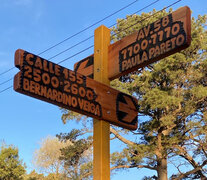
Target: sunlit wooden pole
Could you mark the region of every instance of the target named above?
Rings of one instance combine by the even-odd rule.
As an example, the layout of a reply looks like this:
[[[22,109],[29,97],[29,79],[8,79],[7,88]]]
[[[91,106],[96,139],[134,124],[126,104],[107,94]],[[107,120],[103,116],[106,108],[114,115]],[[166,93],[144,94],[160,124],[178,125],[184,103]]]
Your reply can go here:
[[[110,124],[107,122],[102,120],[98,120],[94,119],[93,124],[93,175],[93,179],[96,180],[110,180]],[[111,84],[108,78],[108,46],[110,43],[110,29],[102,25],[95,30],[94,41],[94,79],[107,85]]]

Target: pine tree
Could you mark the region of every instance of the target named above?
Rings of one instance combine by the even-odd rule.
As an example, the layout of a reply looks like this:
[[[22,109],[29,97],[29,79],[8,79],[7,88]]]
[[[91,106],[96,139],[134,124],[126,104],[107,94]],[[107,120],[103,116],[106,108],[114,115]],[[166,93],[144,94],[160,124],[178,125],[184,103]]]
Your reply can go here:
[[[92,137],[90,136],[87,138],[80,138],[81,136],[85,134],[86,133],[80,130],[74,129],[69,133],[66,133],[57,135],[60,141],[64,142],[70,140],[71,144],[61,149],[61,153],[60,160],[62,160],[64,164],[65,171],[68,178],[72,180],[82,180],[86,179],[88,180],[92,178],[92,153],[91,149],[92,145]]]
[[[193,178],[207,179],[207,170],[205,166],[207,163],[206,119],[207,111],[206,101],[207,97],[207,80],[206,76],[207,60],[206,52],[207,32],[205,26],[207,16],[199,16],[197,20],[192,19],[192,41],[191,46],[187,49],[163,59],[159,62],[142,69],[125,77],[120,78],[124,84],[116,81],[111,84],[126,87],[127,82],[127,91],[131,94],[135,95],[138,99],[139,107],[139,114],[144,115],[146,120],[139,119],[139,126],[138,133],[141,141],[136,142],[129,142],[114,131],[115,136],[128,145],[121,153],[114,153],[112,157],[114,166],[114,169],[127,167],[130,168],[148,168],[157,172],[157,179],[162,180],[167,179],[167,170],[168,164],[171,160],[176,159],[176,164],[177,172],[170,178],[174,179]],[[156,12],[155,9],[153,12],[140,15],[129,16],[124,20],[118,20],[118,25],[112,30],[119,34],[114,40],[120,39],[131,32],[144,26],[150,22],[154,21],[154,17],[138,25],[132,29],[128,29],[127,32],[123,31],[126,27]],[[183,159],[184,165],[188,166],[188,171],[182,171],[182,163],[178,162]],[[166,12],[161,12],[156,17],[164,16]]]
[[[153,179],[166,180],[168,176],[168,166],[171,162],[175,167],[174,174],[171,175],[171,179],[207,179],[207,167],[206,169],[207,160],[207,97],[207,32],[205,28],[207,19],[207,15],[198,17],[198,19],[192,18],[192,39],[191,46],[185,50],[172,55],[146,67],[138,70],[128,75],[115,80],[111,82],[111,86],[134,96],[138,98],[139,110],[139,127],[137,132],[133,132],[125,130],[112,126],[110,130],[113,135],[127,146],[120,152],[114,152],[111,156],[111,169],[114,170],[118,169],[123,170],[127,168],[147,168],[157,173],[157,176],[147,177],[143,179]],[[124,19],[117,19],[117,26],[112,28],[112,42],[119,40],[168,14],[166,11],[158,12],[154,9],[152,12],[129,16]],[[77,116],[70,117],[71,111],[66,111],[63,115],[64,122]],[[130,134],[136,141],[126,139],[124,134]],[[81,116],[77,115],[80,121]],[[170,8],[169,13],[172,12]]]

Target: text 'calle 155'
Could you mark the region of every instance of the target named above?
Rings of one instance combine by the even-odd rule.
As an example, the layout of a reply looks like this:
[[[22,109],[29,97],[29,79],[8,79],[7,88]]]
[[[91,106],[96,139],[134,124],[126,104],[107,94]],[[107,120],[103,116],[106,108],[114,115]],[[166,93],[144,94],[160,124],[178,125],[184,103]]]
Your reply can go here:
[[[137,100],[131,96],[130,96],[101,83],[94,80],[83,75],[68,69],[30,53],[20,49],[15,52],[15,66],[21,70],[17,73],[14,78],[14,90],[20,93],[45,101],[59,106],[94,118],[104,120],[121,127],[133,130],[137,129],[137,118],[138,114],[137,109]]]

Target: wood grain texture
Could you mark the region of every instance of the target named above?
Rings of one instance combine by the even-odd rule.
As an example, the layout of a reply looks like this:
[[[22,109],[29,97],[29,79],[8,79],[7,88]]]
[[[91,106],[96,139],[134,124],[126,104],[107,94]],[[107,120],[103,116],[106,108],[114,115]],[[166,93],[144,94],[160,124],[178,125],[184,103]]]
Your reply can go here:
[[[143,38],[137,39],[140,33],[140,32],[144,32],[144,28],[114,43],[109,46],[109,67],[108,65],[109,73],[109,79],[112,80],[116,78],[134,71],[138,69],[161,59],[170,55],[186,48],[190,45],[191,41],[191,14],[190,9],[186,6],[184,7],[178,9],[178,10],[167,16],[166,17],[172,17],[166,27],[161,27],[159,31],[155,32],[155,26],[160,24],[162,26],[161,22],[158,23],[157,21],[149,25],[149,32],[147,36],[143,34]],[[140,56],[145,51],[147,55],[149,56],[149,52],[151,48],[156,47],[156,45],[163,43],[166,43],[171,37],[175,37],[179,35],[179,34],[183,34],[185,36],[186,40],[181,44],[176,45],[175,47],[171,47],[169,51],[166,51],[150,59],[147,56],[147,60],[146,61],[143,57],[143,61],[139,60],[136,60],[140,62],[135,63],[133,63],[137,65],[133,65],[129,64],[130,67],[122,71],[120,69],[120,51],[127,47],[131,48],[129,47],[134,43],[135,45],[136,41],[140,46],[145,39],[148,44],[148,46],[145,50],[140,50],[140,52],[135,54],[140,54]],[[176,22],[180,23],[180,31],[175,35],[172,35],[171,31],[169,37],[165,37],[167,33],[168,27],[171,28]],[[159,41],[159,37],[161,36],[161,33],[164,33],[162,40]],[[156,35],[156,42],[155,44],[151,43],[154,39]],[[132,58],[136,56],[131,54],[131,56],[127,58]],[[163,20],[165,17],[164,17],[160,20]],[[183,29],[182,31],[181,29],[182,27]],[[172,43],[171,46],[173,46]],[[131,52],[126,52],[129,53]]]
[[[112,80],[121,76],[137,70],[138,69],[146,66],[157,61],[182,50],[186,48],[190,45],[191,41],[191,12],[189,7],[185,6],[180,8],[169,15],[167,17],[172,17],[172,22],[169,23],[167,27],[171,27],[172,29],[173,24],[177,22],[181,23],[179,27],[183,28],[183,32],[182,30],[175,35],[170,34],[171,37],[166,37],[159,41],[157,40],[154,45],[148,43],[153,41],[156,35],[157,39],[161,37],[162,30],[165,37],[168,29],[164,28],[156,32],[153,30],[157,29],[153,26],[160,24],[156,22],[158,22],[167,16],[166,16],[142,29],[132,34],[127,36],[120,40],[110,45],[108,50],[109,54],[108,71],[109,72],[108,79]],[[137,42],[141,44],[142,40],[147,40],[148,46],[146,50],[142,50],[138,53],[134,53],[135,55],[128,56],[128,62],[124,62],[120,61],[121,57],[120,56],[120,51],[124,49]],[[74,70],[86,76],[93,77],[93,71],[92,64],[90,68],[84,65],[88,59],[88,57],[75,64]],[[160,45],[165,42],[165,46],[169,46],[161,48],[167,50],[162,50],[163,52],[149,59],[149,51],[153,52],[152,47],[156,48],[156,45]],[[185,41],[182,43],[174,46],[173,44],[178,39],[172,37],[178,36],[182,33],[185,37]],[[142,31],[146,30],[147,27],[150,27],[150,30],[147,36],[145,35],[141,40],[137,41],[138,34]],[[144,57],[143,60],[139,60],[140,56],[142,56],[143,51],[146,51],[147,58]],[[129,60],[131,58],[136,58],[133,64],[132,60]],[[125,66],[124,68],[120,68],[122,62]],[[88,56],[92,58],[94,55]],[[82,68],[78,69],[78,67],[79,66]],[[139,53],[139,57],[135,56],[138,55]],[[152,32],[152,34],[149,33]]]
[[[111,123],[125,128],[134,130],[137,129],[137,100],[132,97],[122,93],[104,84],[82,75],[78,73],[46,60],[40,57],[20,49],[15,52],[15,66],[19,68],[20,72],[15,75],[14,80],[14,90],[20,93],[42,100],[73,111],[98,119],[102,119]],[[123,104],[128,107],[128,111],[122,111],[123,108],[118,108]],[[123,100],[119,98],[120,94],[128,101]],[[133,113],[129,116],[127,112]]]
[[[94,55],[91,55],[87,57],[74,64],[74,71],[78,72],[79,73],[84,75],[85,76],[89,77],[93,79],[94,75]]]

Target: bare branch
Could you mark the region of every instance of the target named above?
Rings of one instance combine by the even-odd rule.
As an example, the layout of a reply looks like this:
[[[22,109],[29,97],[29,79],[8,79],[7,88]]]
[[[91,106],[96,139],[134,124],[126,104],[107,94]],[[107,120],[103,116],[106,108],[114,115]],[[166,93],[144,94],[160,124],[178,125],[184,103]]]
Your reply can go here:
[[[174,178],[171,179],[176,180],[181,180],[183,178],[187,177],[188,175],[195,174],[197,171],[201,176],[202,178],[206,178],[205,174],[204,176],[203,173],[201,171],[203,166],[205,165],[203,164],[207,164],[207,162],[204,163],[200,166],[197,167],[192,170],[189,171],[185,173],[180,174],[178,177]]]
[[[110,128],[110,132],[116,136],[114,137],[116,137],[121,141],[126,144],[131,145],[135,145],[137,144],[133,142],[129,140],[128,140],[119,134],[116,130],[111,127]]]
[[[152,167],[148,165],[121,165],[113,167],[112,166],[111,170],[119,169],[128,168],[146,168],[152,170],[157,170],[157,168],[156,167]]]
[[[179,155],[188,161],[193,167],[197,167],[198,165],[194,160],[187,152],[185,148],[177,145],[173,147],[177,148],[180,152],[180,154]]]
[[[113,140],[117,138],[116,136],[112,137],[111,136],[110,140]]]
[[[177,178],[173,178],[173,180],[180,180],[185,177],[186,177],[191,174],[197,173],[202,177],[207,177],[201,172],[203,171],[201,171],[203,167],[207,164],[207,160],[206,160],[202,163],[203,164],[199,166],[199,165],[187,152],[184,147],[176,146],[177,149],[181,152],[180,155],[182,157],[188,161],[193,167],[194,169],[189,171],[185,173],[180,174]]]
[[[82,175],[80,179],[82,180],[83,179],[91,175],[92,175],[93,171],[89,171],[91,172],[86,173],[83,175]]]

